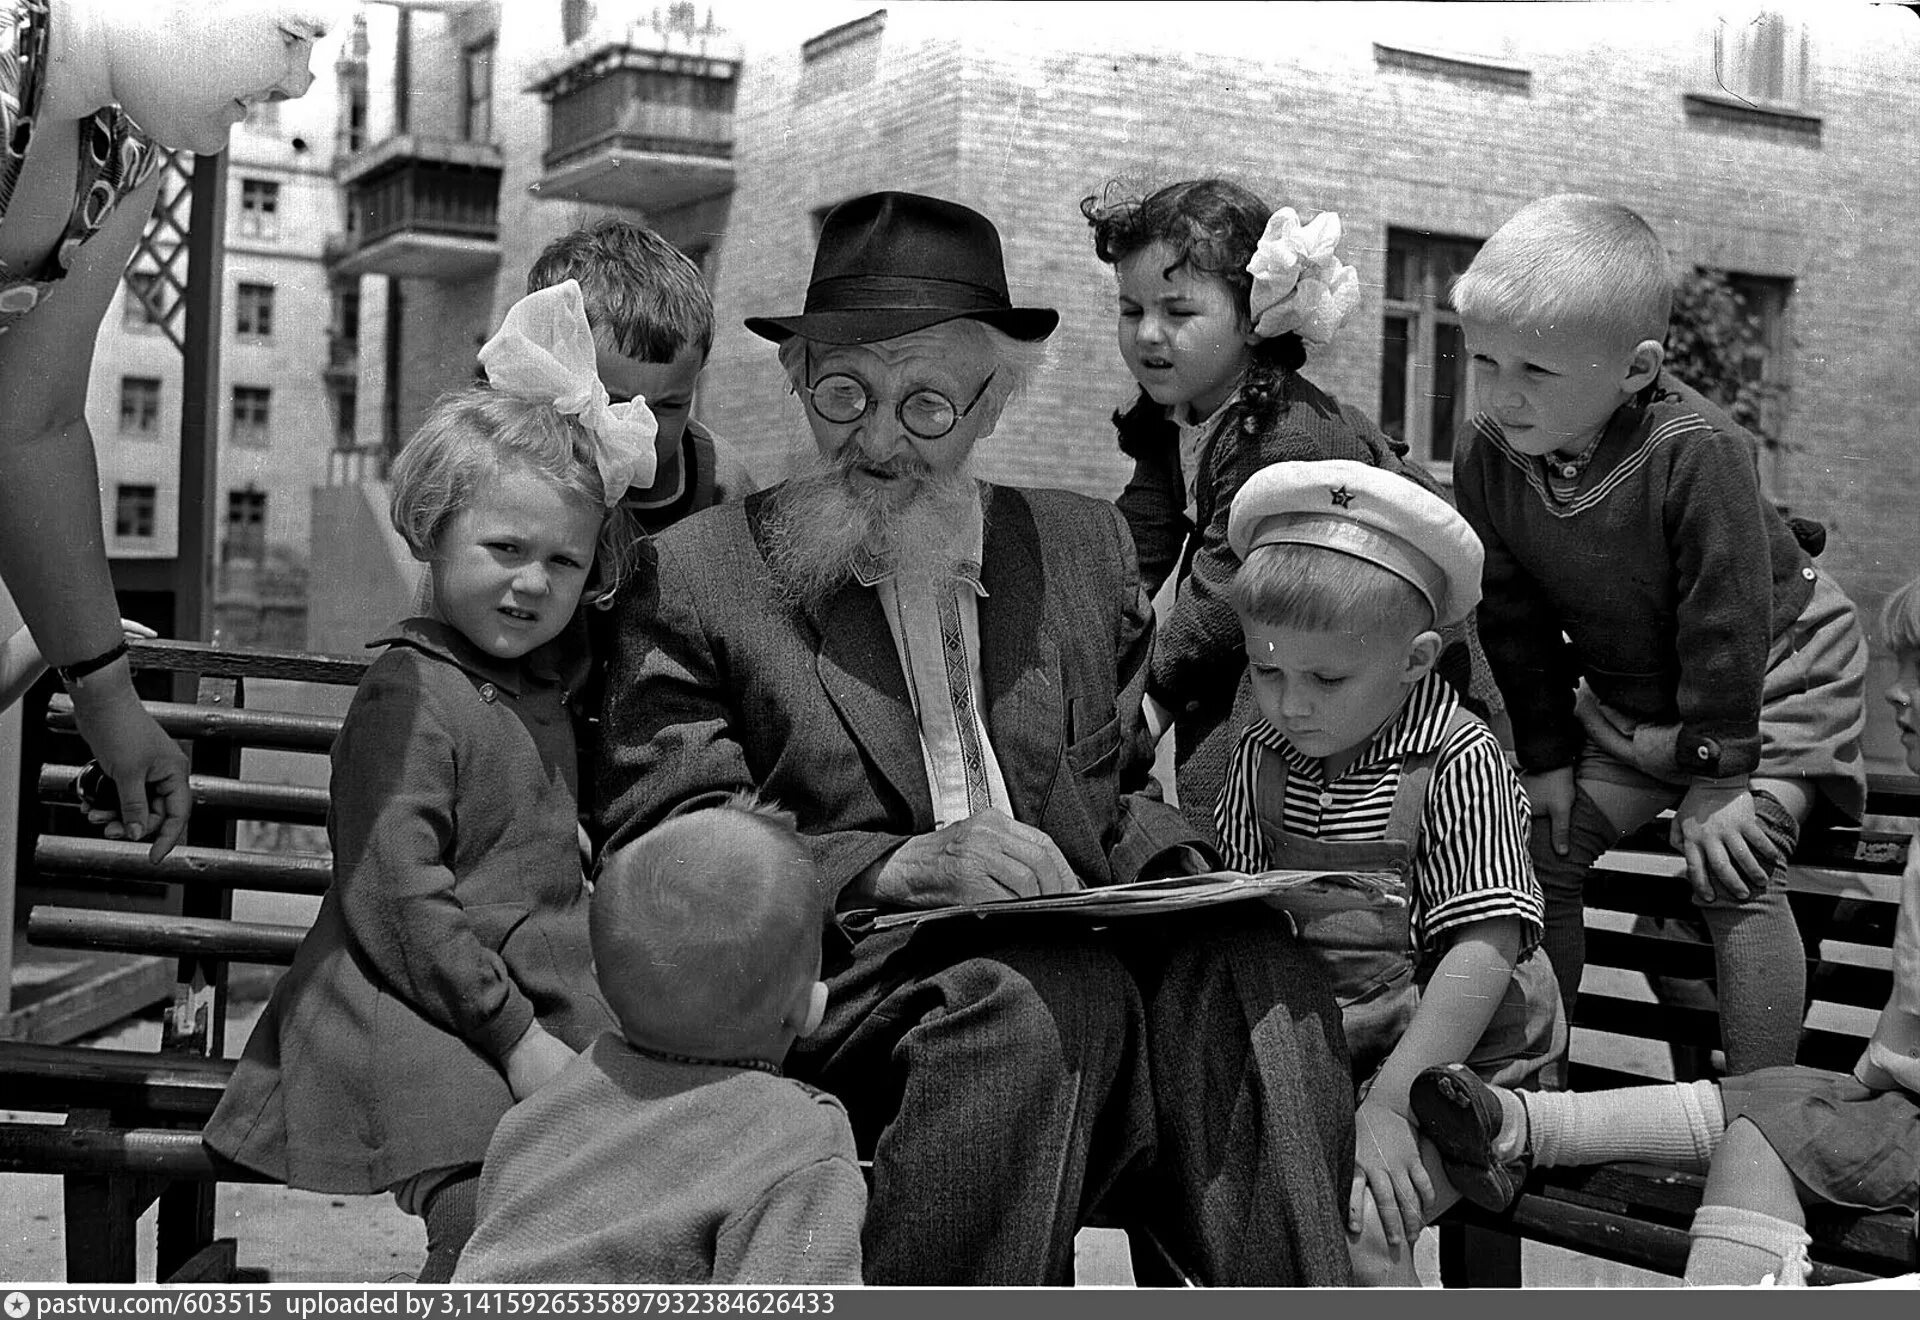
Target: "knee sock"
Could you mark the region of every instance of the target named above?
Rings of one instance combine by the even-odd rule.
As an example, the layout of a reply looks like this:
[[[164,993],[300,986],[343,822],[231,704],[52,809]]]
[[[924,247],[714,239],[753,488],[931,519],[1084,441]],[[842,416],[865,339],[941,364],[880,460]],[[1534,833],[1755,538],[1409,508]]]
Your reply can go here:
[[[423,1216],[427,1231],[428,1255],[416,1283],[445,1283],[451,1281],[460,1256],[475,1227],[478,1175],[477,1167],[471,1175],[450,1180],[433,1192],[425,1204]]]
[[[1800,823],[1780,800],[1765,789],[1756,789],[1752,794],[1758,820],[1769,839],[1778,850],[1782,860],[1790,860],[1797,847],[1801,830]]]
[[[1781,865],[1769,876],[1766,892],[1743,901],[1700,905],[1714,946],[1721,1035],[1729,1073],[1743,1073],[1770,1066],[1792,1064],[1797,1053],[1805,1007],[1806,952],[1788,898]]]
[[[1810,1238],[1803,1226],[1753,1210],[1706,1203],[1697,1210],[1689,1232],[1691,1243],[1683,1282],[1690,1287],[1760,1284],[1770,1279],[1778,1287],[1806,1287]]]
[[[1569,823],[1569,851],[1563,858],[1552,850],[1550,827],[1544,817],[1535,820],[1530,842],[1530,855],[1545,898],[1545,928],[1542,944],[1554,970],[1569,1026],[1583,973],[1585,956],[1584,881],[1593,863],[1618,840],[1619,833],[1587,793],[1577,790]]]
[[[1725,1130],[1724,1111],[1717,1085],[1709,1080],[1633,1087],[1591,1092],[1516,1092],[1525,1113],[1534,1161],[1542,1166],[1595,1164],[1614,1160],[1639,1159],[1704,1172]]]

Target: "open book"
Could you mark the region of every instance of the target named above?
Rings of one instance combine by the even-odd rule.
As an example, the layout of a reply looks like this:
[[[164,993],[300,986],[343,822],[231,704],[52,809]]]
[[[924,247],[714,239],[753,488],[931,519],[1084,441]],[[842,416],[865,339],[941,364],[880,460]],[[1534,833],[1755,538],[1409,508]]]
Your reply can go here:
[[[854,933],[862,934],[939,920],[982,919],[1015,915],[1101,920],[1150,915],[1252,899],[1267,899],[1275,906],[1298,912],[1405,904],[1397,879],[1391,873],[1276,870],[1254,874],[1226,871],[1097,887],[1058,894],[925,909],[895,910],[861,909],[844,914],[843,924]]]

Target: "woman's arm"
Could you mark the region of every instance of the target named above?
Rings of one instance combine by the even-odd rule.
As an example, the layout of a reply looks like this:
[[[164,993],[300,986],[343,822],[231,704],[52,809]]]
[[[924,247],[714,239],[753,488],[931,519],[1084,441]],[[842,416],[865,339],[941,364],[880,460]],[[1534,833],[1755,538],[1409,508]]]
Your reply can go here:
[[[0,376],[6,403],[0,410],[0,573],[49,665],[67,665],[106,653],[121,640],[119,613],[105,551],[94,446],[85,411],[95,337],[160,187],[157,177],[125,198],[46,301],[0,336]],[[186,757],[141,707],[124,658],[95,671],[71,686],[78,729],[121,791],[121,817],[129,836],[138,840],[154,829],[151,859],[162,858],[183,833],[190,808]]]

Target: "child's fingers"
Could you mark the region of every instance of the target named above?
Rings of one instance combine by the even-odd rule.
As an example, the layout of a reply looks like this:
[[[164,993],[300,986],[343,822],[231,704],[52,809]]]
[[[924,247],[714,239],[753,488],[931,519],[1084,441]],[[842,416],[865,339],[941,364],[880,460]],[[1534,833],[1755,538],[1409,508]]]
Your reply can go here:
[[[1351,1182],[1349,1204],[1347,1211],[1347,1229],[1350,1234],[1357,1235],[1362,1232],[1369,1207],[1368,1185],[1364,1171],[1356,1165]]]

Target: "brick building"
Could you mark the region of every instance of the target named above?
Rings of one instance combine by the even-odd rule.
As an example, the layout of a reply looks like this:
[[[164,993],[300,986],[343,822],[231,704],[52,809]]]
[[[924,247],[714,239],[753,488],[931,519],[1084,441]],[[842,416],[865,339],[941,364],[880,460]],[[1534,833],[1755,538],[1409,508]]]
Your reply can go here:
[[[1510,212],[1540,194],[1572,190],[1608,194],[1643,212],[1682,268],[1725,272],[1762,327],[1747,368],[1773,390],[1763,476],[1778,501],[1831,527],[1825,562],[1870,616],[1889,589],[1919,569],[1920,387],[1907,308],[1920,290],[1920,255],[1909,240],[1920,194],[1912,125],[1920,119],[1920,22],[1900,7],[1712,8],[1674,5],[1144,4],[641,4],[446,4],[411,14],[372,4],[374,118],[418,160],[494,171],[496,213],[470,264],[411,271],[362,257],[363,312],[362,381],[372,385],[366,335],[391,332],[382,442],[407,435],[435,393],[468,377],[474,348],[503,312],[533,254],[552,236],[607,207],[648,220],[703,260],[716,297],[718,330],[698,413],[774,477],[803,425],[769,347],[740,328],[743,316],[800,307],[820,215],[840,200],[878,187],[929,191],[977,206],[1001,227],[1016,299],[1060,308],[1051,369],[979,453],[986,476],[1113,495],[1127,475],[1106,418],[1132,391],[1113,342],[1113,278],[1094,256],[1078,201],[1114,179],[1142,187],[1206,173],[1235,177],[1275,203],[1340,212],[1366,297],[1335,343],[1306,368],[1315,382],[1374,413],[1444,475],[1464,387],[1445,282]],[[1882,762],[1896,753],[1877,711],[1871,749]],[[350,206],[367,173],[354,163],[345,172]],[[425,131],[471,148],[427,146]]]

